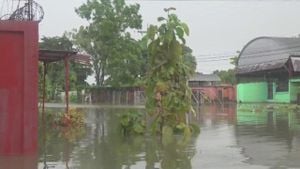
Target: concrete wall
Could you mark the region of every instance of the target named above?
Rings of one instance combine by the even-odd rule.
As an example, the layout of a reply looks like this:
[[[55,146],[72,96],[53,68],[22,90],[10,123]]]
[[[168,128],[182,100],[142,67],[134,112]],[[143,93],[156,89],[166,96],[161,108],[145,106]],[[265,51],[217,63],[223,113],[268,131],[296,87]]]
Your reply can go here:
[[[300,79],[291,79],[289,82],[289,90],[285,92],[276,92],[276,85],[274,82],[273,87],[273,100],[268,100],[268,89],[267,82],[260,82],[246,83],[242,83],[237,85],[237,101],[246,102],[266,102],[271,101],[269,102],[284,103],[292,103],[297,101],[297,95],[300,94]]]
[[[300,79],[291,79],[289,83],[290,99],[291,102],[296,102],[297,100],[297,96],[300,92]]]
[[[268,93],[267,82],[255,82],[253,83],[242,83],[237,85],[237,101],[240,102],[263,102],[267,101]]]
[[[275,92],[273,95],[273,101],[275,102],[286,103],[290,103],[290,93],[288,92]]]

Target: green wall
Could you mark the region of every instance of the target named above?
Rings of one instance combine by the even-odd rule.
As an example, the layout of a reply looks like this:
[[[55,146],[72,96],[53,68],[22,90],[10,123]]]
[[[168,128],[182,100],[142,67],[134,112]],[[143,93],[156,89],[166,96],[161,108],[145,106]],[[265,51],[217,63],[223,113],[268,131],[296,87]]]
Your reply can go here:
[[[273,101],[275,102],[286,103],[290,103],[290,93],[288,92],[275,92],[273,95]]]
[[[237,101],[246,102],[263,102],[267,101],[268,92],[267,83],[268,82],[256,82],[252,83],[242,83],[237,85]]]
[[[297,100],[297,94],[300,93],[300,79],[291,79],[289,83],[290,95],[290,101],[292,102],[296,102]]]
[[[268,100],[268,87],[267,82],[262,82],[242,83],[237,85],[237,101],[246,102],[269,102],[287,103],[296,102],[298,93],[300,94],[300,79],[290,79],[289,82],[289,91],[285,92],[276,92],[276,85],[274,82],[273,87],[273,100]]]

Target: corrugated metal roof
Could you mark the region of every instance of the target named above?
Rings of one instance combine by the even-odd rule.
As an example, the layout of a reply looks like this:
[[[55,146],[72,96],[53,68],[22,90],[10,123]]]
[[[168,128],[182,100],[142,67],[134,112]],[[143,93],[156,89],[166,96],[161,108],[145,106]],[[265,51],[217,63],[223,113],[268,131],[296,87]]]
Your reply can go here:
[[[90,62],[91,60],[89,55],[79,54],[78,53],[74,51],[70,51],[54,50],[48,50],[40,49],[39,52],[39,60],[44,62],[51,63],[49,62],[54,62],[64,60],[65,57],[70,57],[70,59],[75,61],[75,62],[87,65],[90,65]]]
[[[291,55],[299,55],[300,51],[300,38],[273,37],[260,37],[250,41],[243,49],[239,56],[237,71],[238,74],[242,74],[247,73],[268,70],[277,69],[282,67],[287,61]]]
[[[188,81],[197,81],[210,82],[214,81],[217,82],[222,80],[219,78],[220,77],[214,74],[205,74],[197,73]]]

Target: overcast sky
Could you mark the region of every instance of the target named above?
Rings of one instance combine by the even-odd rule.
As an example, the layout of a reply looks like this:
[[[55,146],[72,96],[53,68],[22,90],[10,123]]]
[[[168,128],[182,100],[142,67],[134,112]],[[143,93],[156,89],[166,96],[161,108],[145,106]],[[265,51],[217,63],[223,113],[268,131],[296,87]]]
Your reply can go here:
[[[174,6],[180,19],[188,24],[190,28],[191,34],[187,41],[188,44],[193,50],[198,62],[197,70],[205,73],[209,73],[217,69],[229,69],[230,65],[228,60],[224,60],[224,56],[234,55],[238,51],[249,41],[254,38],[260,36],[283,36],[290,37],[300,35],[300,1],[221,1],[183,1],[139,1],[129,0],[128,3],[140,3],[141,7],[140,13],[142,14],[144,22],[144,30],[150,23],[155,23],[158,16],[164,15],[163,8]],[[65,31],[69,31],[80,26],[87,23],[78,17],[74,11],[74,9],[86,1],[84,0],[35,0],[44,7],[45,14],[44,19],[40,24],[40,36],[52,36],[61,35]],[[220,58],[207,59],[207,58],[216,56]],[[2,2],[8,0],[0,0]]]

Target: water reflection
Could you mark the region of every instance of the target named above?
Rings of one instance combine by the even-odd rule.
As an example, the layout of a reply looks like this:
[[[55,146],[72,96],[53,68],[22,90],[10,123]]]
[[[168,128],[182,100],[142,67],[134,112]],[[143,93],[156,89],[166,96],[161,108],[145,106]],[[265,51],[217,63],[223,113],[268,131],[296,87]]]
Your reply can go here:
[[[60,137],[51,127],[46,129],[47,137],[45,144],[41,143],[40,152],[40,161],[39,168],[58,168],[107,169],[132,169],[136,168],[155,169],[172,169],[176,168],[181,169],[191,169],[191,160],[196,151],[192,143],[186,146],[180,145],[175,139],[172,144],[166,145],[161,145],[159,139],[151,136],[136,136],[126,137],[122,136],[121,131],[118,124],[119,118],[118,114],[123,112],[125,110],[111,109],[91,109],[86,115],[87,126],[86,127],[86,135],[87,136],[76,142],[71,143]],[[191,142],[196,139],[194,137]]]
[[[20,156],[14,157],[16,156],[11,156],[3,157],[5,156],[0,156],[0,169],[35,169],[37,168],[36,164],[37,164],[38,159],[37,155],[31,155],[29,156]]]
[[[202,127],[208,127],[210,126],[215,128],[216,127],[220,127],[226,125],[234,125],[236,120],[236,105],[234,104],[227,104],[223,105],[202,105],[198,110],[199,113],[197,115],[196,120],[197,118],[197,123],[201,124]]]
[[[300,163],[299,159],[300,155],[300,139],[299,131],[300,121],[300,114],[293,112],[286,113],[273,111],[265,112],[258,112],[252,109],[249,109],[249,105],[242,105],[238,108],[237,115],[236,136],[237,144],[243,148],[243,154],[248,157],[249,157],[247,161],[248,163],[268,166],[276,168],[291,168],[300,167]]]
[[[201,125],[201,134],[197,137],[193,137],[189,144],[185,146],[180,145],[176,140],[167,146],[161,144],[158,138],[147,136],[141,136],[123,137],[119,130],[118,121],[118,114],[126,111],[121,109],[86,109],[86,120],[85,135],[73,141],[67,139],[47,121],[39,124],[45,124],[46,128],[40,126],[39,135],[39,157],[0,157],[0,169],[44,169],[48,168],[55,169],[145,169],[196,169],[200,168],[211,169],[221,168],[234,169],[296,168],[300,168],[300,113],[291,112],[287,113],[272,111],[262,111],[262,107],[258,105],[251,105],[244,104],[240,105],[215,105],[201,106],[196,117],[190,117],[193,122]],[[48,110],[51,112],[57,112],[57,110]]]

